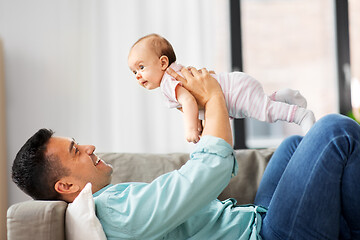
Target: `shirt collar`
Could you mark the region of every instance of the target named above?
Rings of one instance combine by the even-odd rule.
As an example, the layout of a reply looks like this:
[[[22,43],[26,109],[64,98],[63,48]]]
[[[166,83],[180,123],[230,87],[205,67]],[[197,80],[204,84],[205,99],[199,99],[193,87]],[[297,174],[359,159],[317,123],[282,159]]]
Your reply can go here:
[[[93,197],[97,197],[98,196],[102,193],[107,189],[111,187],[112,186],[114,185],[112,184],[110,184],[106,186],[93,194]]]

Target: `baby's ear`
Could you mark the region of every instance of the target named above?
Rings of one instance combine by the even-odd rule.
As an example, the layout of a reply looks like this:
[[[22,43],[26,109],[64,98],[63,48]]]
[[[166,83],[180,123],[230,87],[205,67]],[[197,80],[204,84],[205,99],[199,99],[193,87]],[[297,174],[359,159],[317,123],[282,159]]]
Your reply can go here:
[[[160,57],[160,61],[162,70],[166,71],[165,70],[169,67],[169,60],[167,56],[164,55]]]

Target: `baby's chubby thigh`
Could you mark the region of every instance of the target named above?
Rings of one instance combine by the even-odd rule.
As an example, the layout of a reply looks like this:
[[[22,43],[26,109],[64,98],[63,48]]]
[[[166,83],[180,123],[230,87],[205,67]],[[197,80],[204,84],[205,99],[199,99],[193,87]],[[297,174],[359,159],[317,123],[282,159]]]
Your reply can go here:
[[[214,76],[219,83],[223,91],[229,113],[230,116],[236,118],[246,118],[249,114],[244,106],[250,106],[255,99],[251,99],[255,97],[259,93],[264,94],[263,89],[261,83],[247,74],[242,72],[233,72],[229,73],[221,73]]]

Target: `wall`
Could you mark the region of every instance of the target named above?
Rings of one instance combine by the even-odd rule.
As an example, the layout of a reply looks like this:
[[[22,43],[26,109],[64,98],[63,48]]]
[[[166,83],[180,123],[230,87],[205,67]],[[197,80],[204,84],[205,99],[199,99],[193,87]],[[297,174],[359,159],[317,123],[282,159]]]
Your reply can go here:
[[[0,199],[0,239],[6,239],[6,217],[5,219],[8,203],[7,194],[7,175],[6,144],[6,134],[5,111],[6,113],[5,104],[5,91],[4,76],[3,53],[2,41],[0,37],[0,194],[1,192]]]

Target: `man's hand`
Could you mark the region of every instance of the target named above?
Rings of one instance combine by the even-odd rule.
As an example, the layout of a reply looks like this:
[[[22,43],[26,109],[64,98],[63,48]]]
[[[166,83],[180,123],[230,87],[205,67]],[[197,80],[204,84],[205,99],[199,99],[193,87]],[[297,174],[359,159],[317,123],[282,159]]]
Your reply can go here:
[[[193,68],[185,69],[184,67],[181,71],[184,77],[182,77],[170,68],[168,68],[167,73],[182,83],[182,86],[190,92],[195,98],[200,108],[205,108],[205,123],[202,134],[204,135],[209,135],[221,138],[228,142],[232,146],[232,136],[226,103],[223,93],[219,84],[216,79],[212,77],[208,71],[204,68],[200,70]]]
[[[196,99],[198,104],[201,109],[204,108],[209,99],[215,96],[222,96],[223,94],[220,86],[216,79],[213,78],[208,71],[204,68],[200,70],[196,69],[192,67],[190,68],[182,68],[181,73],[183,74],[184,78],[177,74],[173,69],[169,68],[167,69],[167,73],[182,83],[182,86],[188,90]]]

